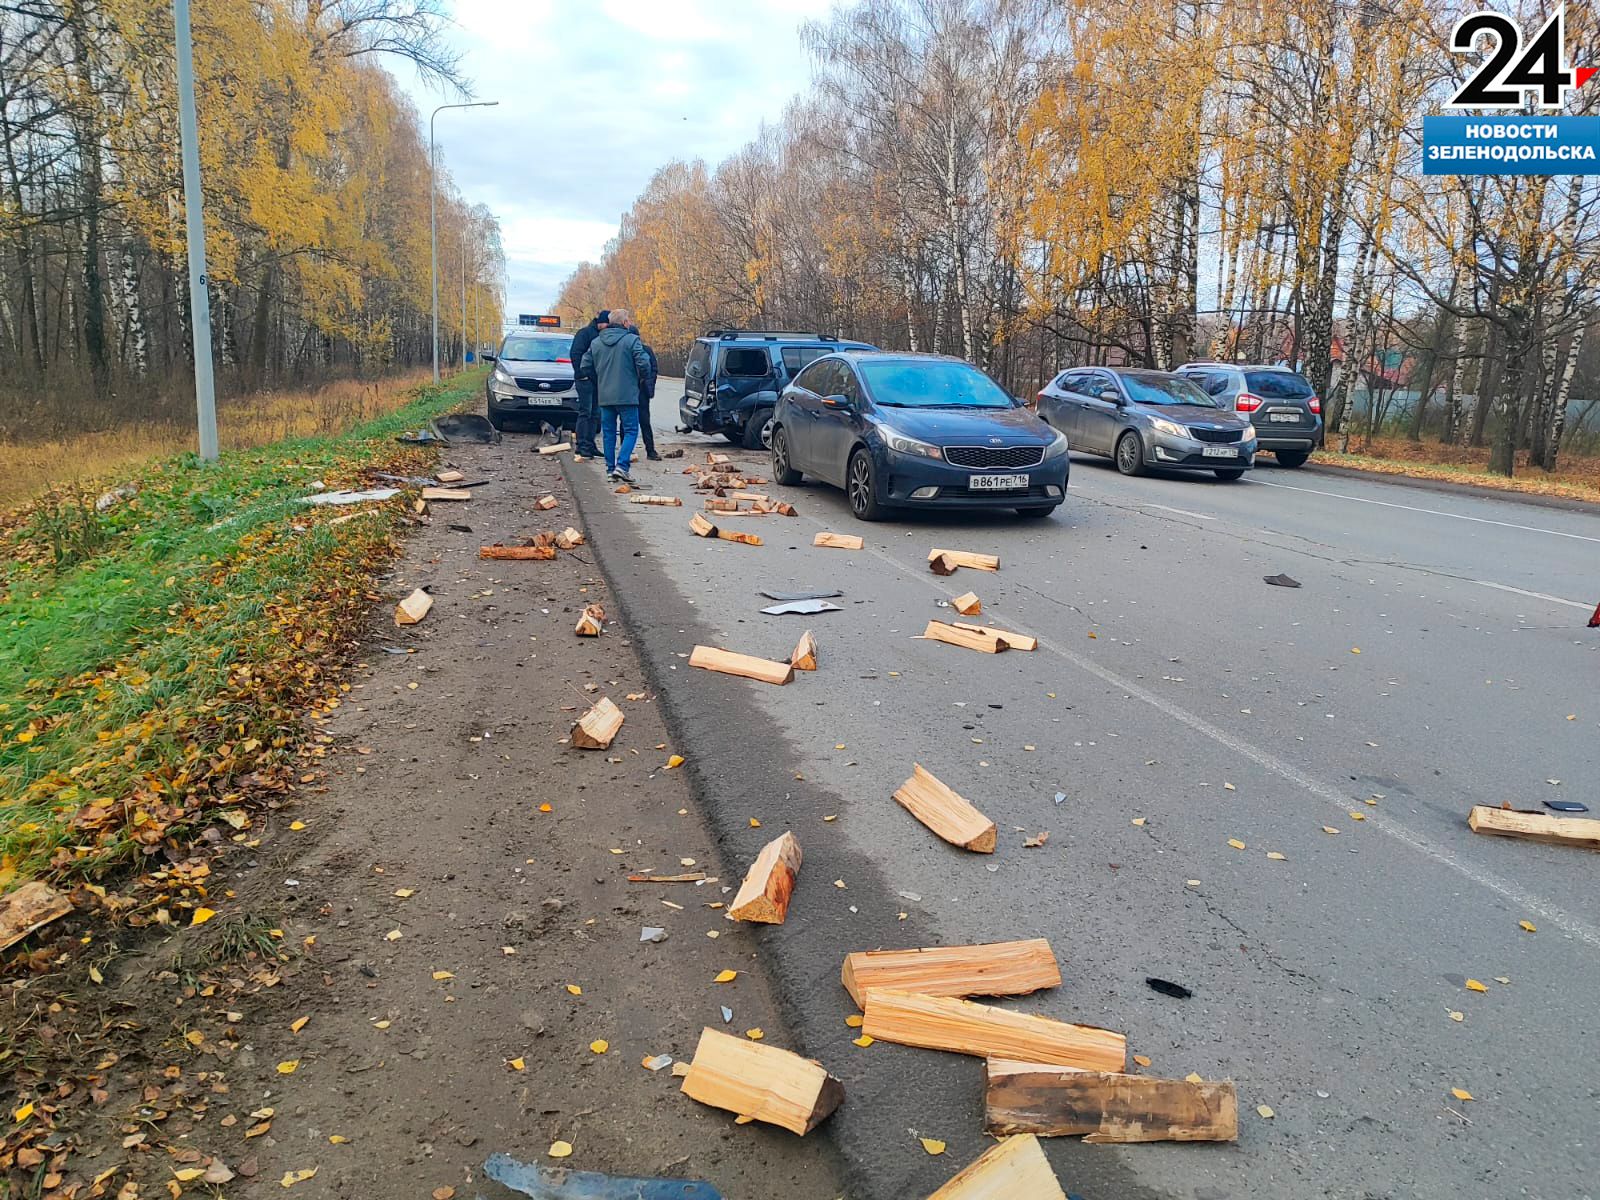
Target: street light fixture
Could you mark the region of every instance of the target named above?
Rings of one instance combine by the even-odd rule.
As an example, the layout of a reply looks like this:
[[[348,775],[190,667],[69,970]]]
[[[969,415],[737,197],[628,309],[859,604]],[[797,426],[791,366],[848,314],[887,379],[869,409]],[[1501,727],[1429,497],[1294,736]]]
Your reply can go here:
[[[439,364],[439,325],[438,272],[436,164],[435,120],[439,112],[450,109],[497,106],[499,101],[480,101],[441,105],[435,108],[430,116],[430,218],[431,240],[432,312],[432,370],[433,380],[436,384],[440,381]]]

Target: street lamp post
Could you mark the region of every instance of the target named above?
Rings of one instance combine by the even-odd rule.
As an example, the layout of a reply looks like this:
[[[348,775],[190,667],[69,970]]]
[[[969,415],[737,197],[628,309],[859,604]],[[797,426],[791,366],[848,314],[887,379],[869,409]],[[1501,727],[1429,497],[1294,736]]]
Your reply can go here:
[[[212,345],[197,127],[195,108],[191,30],[188,0],[174,0],[175,51],[178,87],[182,175],[185,207],[191,326],[195,380],[199,454],[203,461],[212,462],[219,458],[212,353]]]
[[[435,108],[430,116],[430,223],[432,295],[432,366],[433,382],[438,383],[440,379],[439,366],[439,330],[437,215],[435,120],[439,112],[450,109],[497,106],[499,101],[481,101],[441,105]]]

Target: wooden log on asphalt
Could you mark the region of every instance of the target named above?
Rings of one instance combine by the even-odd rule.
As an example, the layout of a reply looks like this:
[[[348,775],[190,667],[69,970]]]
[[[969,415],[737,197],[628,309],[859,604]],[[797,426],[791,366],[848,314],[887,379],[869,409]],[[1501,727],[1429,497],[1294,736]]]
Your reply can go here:
[[[451,469],[436,473],[435,478],[440,485],[447,485],[459,483],[467,477],[458,470]]]
[[[930,562],[941,557],[951,562],[956,566],[993,572],[999,570],[999,559],[997,555],[982,554],[948,549],[935,548],[931,550],[928,557]]]
[[[555,545],[562,550],[571,550],[586,543],[586,536],[581,532],[570,526],[555,535]]]
[[[786,502],[779,502],[775,507],[775,511],[780,515],[788,517],[793,517],[798,515],[796,510],[793,505]]]
[[[1009,649],[1011,645],[996,632],[987,631],[980,627],[930,620],[922,635],[925,639],[938,641],[965,648],[990,653],[996,653]]]
[[[1068,1200],[1037,1139],[1033,1136],[1021,1135],[1005,1139],[993,1145],[930,1196],[927,1200]]]
[[[1108,1072],[1071,1070],[1044,1064],[991,1058],[986,1062],[985,1127],[990,1134],[1034,1134],[1046,1136],[1082,1136],[1085,1143],[1123,1143],[1164,1141],[1236,1141],[1239,1132],[1236,1087],[1230,1080],[1193,1082]]]
[[[815,671],[817,667],[817,646],[812,631],[807,630],[802,635],[790,658],[790,664],[796,671]]]
[[[0,899],[0,950],[6,949],[40,928],[71,912],[74,906],[69,898],[43,882],[33,881],[22,885]]]
[[[403,626],[417,624],[427,615],[434,603],[434,597],[419,587],[398,603],[394,618],[396,626]]]
[[[726,454],[708,451],[706,457],[707,464],[714,466],[723,466],[731,463],[730,457]]]
[[[929,557],[928,563],[930,571],[936,575],[943,577],[947,577],[954,574],[958,567],[954,560],[944,555],[938,555]]]
[[[858,535],[842,534],[824,531],[818,531],[813,540],[813,546],[851,550],[860,550],[864,548],[864,538]]]
[[[800,844],[792,833],[787,832],[763,846],[728,909],[728,915],[735,920],[775,924],[784,924],[802,859]]]
[[[1061,973],[1047,939],[1039,938],[987,944],[857,952],[846,955],[840,979],[858,1007],[864,1007],[866,993],[875,986],[938,996],[968,997],[1021,995],[1061,985]]]
[[[597,637],[602,634],[605,615],[603,607],[598,604],[590,604],[584,608],[575,627],[575,632],[578,636],[589,637]]]
[[[691,531],[697,536],[705,538],[711,538],[716,537],[719,528],[699,512],[691,514],[690,527]]]
[[[605,749],[609,747],[624,721],[624,713],[608,697],[602,697],[573,725],[570,737],[571,745],[581,749]]]
[[[542,455],[552,455],[572,450],[572,443],[562,441],[549,446],[538,447],[538,453]]]
[[[1474,805],[1469,814],[1469,827],[1476,833],[1588,848],[1592,850],[1600,849],[1600,820],[1552,816],[1541,813]]]
[[[816,1062],[786,1050],[730,1035],[706,1026],[681,1084],[682,1093],[704,1104],[776,1125],[803,1136],[830,1115],[844,1099],[843,1085]]]
[[[469,489],[438,487],[423,487],[421,491],[421,499],[428,502],[451,501],[469,501],[473,498]]]
[[[974,623],[960,622],[952,622],[955,628],[992,637],[1004,643],[1007,648],[1025,651],[1034,651],[1037,646],[1037,639],[1031,636]]]
[[[760,546],[764,545],[763,539],[758,535],[737,530],[718,527],[716,535],[719,539],[732,542],[755,546]]]
[[[996,845],[996,826],[966,800],[935,777],[919,764],[914,764],[912,776],[893,793],[894,799],[934,833],[951,844],[980,853],[992,853]]]
[[[941,997],[875,987],[867,992],[862,1031],[871,1037],[900,1044],[964,1054],[1111,1072],[1121,1071],[1126,1065],[1126,1038],[1120,1033],[977,1003],[953,997]]]
[[[709,511],[721,513],[733,513],[738,511],[738,505],[735,501],[713,497],[708,497],[704,502],[704,508]]]
[[[689,661],[689,666],[752,679],[776,685],[788,684],[793,678],[794,670],[790,665],[704,645],[695,645]]]
[[[660,506],[681,507],[682,503],[681,499],[675,496],[639,495],[630,496],[630,503],[634,504]]]
[[[952,607],[960,614],[964,616],[978,615],[981,611],[981,600],[975,592],[970,591],[955,598],[951,601]]]
[[[770,503],[771,498],[765,494],[746,491],[736,491],[730,494],[730,498],[736,501],[743,501],[755,503]]]
[[[480,547],[478,558],[488,560],[523,560],[546,561],[553,560],[558,556],[554,545],[532,545],[510,546],[495,544]]]
[[[557,507],[558,503],[557,499],[552,495],[546,495],[539,498],[536,502],[536,508],[540,510],[549,510]]]

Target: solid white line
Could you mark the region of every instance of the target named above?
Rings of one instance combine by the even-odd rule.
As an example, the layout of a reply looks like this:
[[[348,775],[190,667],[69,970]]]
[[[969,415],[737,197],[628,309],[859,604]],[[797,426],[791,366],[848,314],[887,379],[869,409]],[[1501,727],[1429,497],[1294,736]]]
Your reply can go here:
[[[1471,580],[1477,585],[1551,603],[1573,607],[1585,611],[1590,611],[1590,605],[1542,593],[1522,589],[1508,585],[1482,580]]]
[[[1168,506],[1145,502],[1138,507],[1154,509],[1202,520],[1215,520],[1214,516]]]
[[[1252,483],[1346,500],[1495,526],[1600,544],[1600,537],[1589,536],[1454,513],[1362,497],[1258,479],[1252,479]]]
[[[1353,800],[1336,787],[1320,781],[1273,754],[1231,734],[1160,695],[1150,691],[1110,669],[1037,635],[1039,646],[1143,702],[1181,724],[1317,797],[1348,816]],[[1500,896],[1525,912],[1533,913],[1572,936],[1600,950],[1600,929],[1503,877],[1463,859],[1384,813],[1371,811],[1364,822],[1414,850]],[[867,551],[940,595],[947,590],[929,576],[908,567],[869,543]],[[1009,620],[1006,624],[1022,633],[1033,632],[1024,625]]]

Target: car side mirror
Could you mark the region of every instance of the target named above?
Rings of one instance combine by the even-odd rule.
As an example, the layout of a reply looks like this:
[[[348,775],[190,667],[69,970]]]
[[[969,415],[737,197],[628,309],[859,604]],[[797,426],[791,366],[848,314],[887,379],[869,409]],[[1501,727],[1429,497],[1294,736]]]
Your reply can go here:
[[[848,398],[840,394],[835,394],[823,398],[823,404],[830,408],[842,411],[852,411],[853,405]]]
[[[1100,399],[1111,402],[1121,407],[1123,399],[1120,393],[1114,389],[1108,388],[1101,391],[1099,395]]]
[[[498,356],[494,353],[484,352],[481,356],[483,361],[492,363],[498,361]]]

